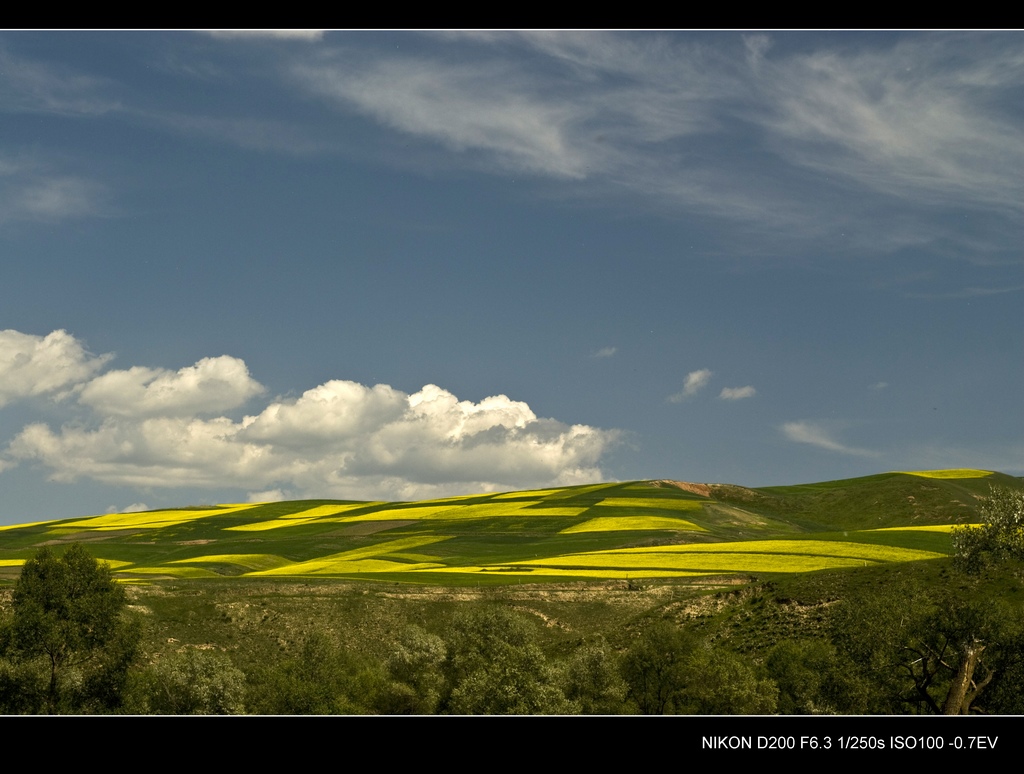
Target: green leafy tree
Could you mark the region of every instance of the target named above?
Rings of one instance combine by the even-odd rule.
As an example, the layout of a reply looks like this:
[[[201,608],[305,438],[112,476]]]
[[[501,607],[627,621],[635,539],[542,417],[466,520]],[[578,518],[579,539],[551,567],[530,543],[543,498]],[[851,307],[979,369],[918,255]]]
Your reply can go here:
[[[391,679],[379,695],[376,709],[383,714],[405,715],[410,714],[432,714],[436,711],[444,690],[445,678],[442,670],[447,654],[447,648],[441,637],[430,633],[415,625],[409,625],[394,644],[386,665]]]
[[[838,654],[830,642],[814,639],[790,640],[779,641],[769,652],[765,660],[765,666],[768,674],[778,687],[779,693],[777,711],[781,714],[863,714],[866,710],[866,699],[863,683]]]
[[[642,714],[762,714],[776,712],[778,689],[772,680],[759,675],[756,668],[741,656],[705,642],[668,621],[659,621],[646,627],[623,656],[621,663],[622,676],[627,684],[627,700]]]
[[[572,708],[557,684],[557,676],[538,645],[533,621],[499,606],[457,614],[448,637],[448,655],[444,665],[448,691],[443,711],[455,714],[560,714],[570,712]]]
[[[675,714],[681,711],[688,679],[688,657],[696,646],[696,640],[674,625],[666,621],[659,621],[645,627],[623,656],[620,665],[621,675],[626,684],[626,699],[640,714],[649,715]]]
[[[262,669],[250,674],[246,704],[249,711],[265,714],[364,714],[372,712],[385,675],[383,668],[368,656],[349,653],[337,644],[333,637],[321,629],[314,629],[307,633],[295,652]]]
[[[581,714],[617,714],[622,710],[626,692],[626,684],[620,675],[616,656],[604,638],[599,636],[595,642],[583,645],[574,652],[562,670],[565,697],[578,706]]]
[[[838,649],[870,684],[868,712],[914,712],[951,715],[985,711],[989,687],[1020,660],[1022,644],[1019,619],[1004,606],[992,600],[932,588],[916,595],[912,589],[896,589],[873,600],[847,600],[836,616],[835,640]]]
[[[985,711],[991,714],[1001,714],[1024,715],[1024,692],[1020,689],[1024,682],[1024,632],[1018,625],[1003,644],[1000,664],[1002,668],[995,672],[993,679],[986,689],[981,703]]]
[[[141,633],[137,621],[126,616],[126,592],[113,580],[109,566],[98,562],[79,544],[72,544],[61,557],[46,546],[26,562],[13,593],[12,618],[8,632],[8,647],[15,661],[20,662],[23,676],[32,671],[31,661],[45,665],[35,671],[45,673],[44,705],[47,712],[114,710],[120,705],[128,669],[136,657]]]
[[[143,694],[141,711],[157,714],[192,715],[215,715],[240,714],[245,711],[244,701],[246,688],[244,674],[235,667],[226,655],[212,651],[190,648],[182,652],[163,657],[140,678]]]
[[[10,715],[19,714],[38,714],[46,705],[45,682],[45,674],[42,663],[25,662],[17,659],[0,657],[0,714]]]
[[[977,573],[991,565],[1007,561],[1024,563],[1024,492],[1003,487],[993,487],[989,496],[981,508],[982,524],[954,528],[951,534],[954,550],[954,561],[957,567],[969,573]]]
[[[686,660],[686,688],[682,695],[679,710],[688,714],[728,715],[774,714],[777,708],[778,688],[771,679],[763,677],[749,660],[724,648],[705,644],[692,652]]]

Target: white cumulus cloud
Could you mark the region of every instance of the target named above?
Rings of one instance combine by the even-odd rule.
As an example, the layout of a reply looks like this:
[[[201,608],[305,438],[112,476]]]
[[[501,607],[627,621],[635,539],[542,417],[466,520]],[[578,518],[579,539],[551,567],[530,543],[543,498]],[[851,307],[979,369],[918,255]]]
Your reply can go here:
[[[345,446],[369,432],[400,418],[407,407],[407,396],[387,385],[377,385],[371,388],[351,381],[333,380],[305,392],[299,399],[292,402],[273,402],[257,416],[247,417],[244,422],[244,437],[252,441],[291,448],[334,447]]]
[[[111,514],[116,513],[135,513],[150,510],[149,506],[145,503],[137,502],[124,507],[110,506],[105,512]]]
[[[263,392],[263,387],[250,376],[244,361],[227,355],[213,358],[204,358],[192,366],[182,368],[175,372],[165,369],[135,367],[125,370],[114,370],[97,377],[83,387],[78,401],[104,415],[119,416],[186,416],[223,411],[238,407],[250,398]]]
[[[43,395],[66,389],[89,378],[111,359],[111,355],[96,356],[89,353],[77,339],[63,330],[56,330],[45,336],[32,335],[13,330],[2,330],[0,334],[0,407],[20,398]]]
[[[618,437],[618,432],[537,417],[527,404],[498,394],[473,403],[432,384],[410,395],[386,385],[367,386],[341,379],[325,383],[292,400],[275,400],[262,411],[238,421],[222,416],[207,418],[186,415],[184,409],[207,410],[219,401],[227,407],[255,390],[242,361],[220,358],[177,372],[138,369],[116,372],[116,379],[91,382],[81,401],[101,415],[97,424],[70,423],[56,430],[41,422],[25,426],[7,448],[8,461],[34,461],[49,469],[51,479],[66,482],[87,478],[110,484],[146,487],[241,487],[258,500],[280,499],[285,491],[303,496],[385,499],[402,499],[584,483],[603,480],[599,459]],[[234,380],[220,379],[226,397],[214,397],[203,374],[234,374]]]
[[[701,369],[688,373],[684,381],[684,385],[683,390],[668,397],[669,402],[677,403],[685,400],[693,396],[708,384],[713,374],[712,370],[706,369]]]
[[[254,503],[279,502],[289,499],[288,495],[280,488],[268,490],[248,493],[247,502]]]
[[[734,401],[752,397],[756,395],[756,389],[752,386],[748,386],[732,388],[727,387],[722,389],[719,395],[719,399]]]

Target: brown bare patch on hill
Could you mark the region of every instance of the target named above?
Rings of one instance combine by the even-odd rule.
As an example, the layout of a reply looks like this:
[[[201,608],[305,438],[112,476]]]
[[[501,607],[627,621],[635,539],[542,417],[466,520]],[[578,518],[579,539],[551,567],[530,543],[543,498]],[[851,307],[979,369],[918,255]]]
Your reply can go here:
[[[741,486],[729,484],[708,484],[670,480],[662,480],[650,481],[652,485],[658,487],[674,487],[701,496],[716,499],[732,499],[748,501],[763,499],[764,495],[754,490]]]
[[[652,486],[674,486],[678,489],[695,494],[702,498],[708,498],[712,500],[727,500],[738,501],[742,503],[753,503],[765,500],[765,493],[734,484],[702,484],[689,481],[674,481],[668,477],[657,481],[650,481]]]
[[[766,495],[749,488],[741,486],[728,484],[716,484],[711,485],[713,496],[719,499],[729,499],[750,502],[766,499]]]
[[[712,497],[712,485],[671,480],[659,480],[651,482],[653,486],[662,487],[672,487],[705,497]]]

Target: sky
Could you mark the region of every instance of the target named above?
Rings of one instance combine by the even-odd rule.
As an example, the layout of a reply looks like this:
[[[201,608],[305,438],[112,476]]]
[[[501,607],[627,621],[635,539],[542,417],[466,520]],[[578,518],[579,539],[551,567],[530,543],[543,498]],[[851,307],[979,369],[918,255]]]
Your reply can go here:
[[[763,486],[831,480],[888,471],[967,467],[1024,475],[1024,33],[710,32],[180,32],[5,32],[0,42],[0,524],[209,503],[315,498],[393,500],[656,478]]]

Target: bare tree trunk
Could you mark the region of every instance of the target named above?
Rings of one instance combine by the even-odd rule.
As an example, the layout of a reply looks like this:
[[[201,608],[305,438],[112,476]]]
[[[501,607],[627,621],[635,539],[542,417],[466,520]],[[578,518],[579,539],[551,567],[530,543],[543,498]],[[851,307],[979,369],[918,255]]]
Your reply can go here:
[[[956,673],[953,679],[943,707],[943,715],[950,715],[965,714],[969,707],[969,702],[965,707],[965,701],[978,661],[986,646],[976,642],[967,645]]]

